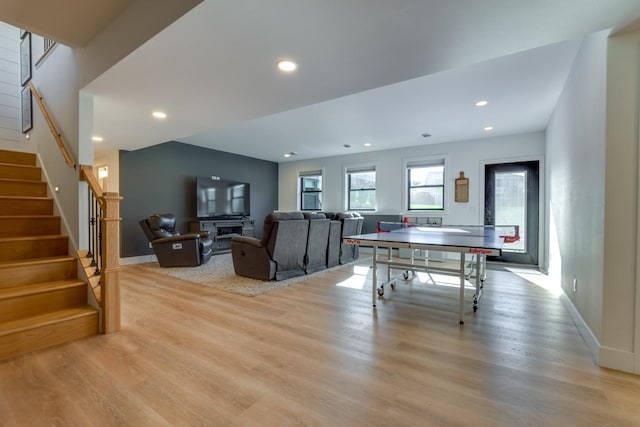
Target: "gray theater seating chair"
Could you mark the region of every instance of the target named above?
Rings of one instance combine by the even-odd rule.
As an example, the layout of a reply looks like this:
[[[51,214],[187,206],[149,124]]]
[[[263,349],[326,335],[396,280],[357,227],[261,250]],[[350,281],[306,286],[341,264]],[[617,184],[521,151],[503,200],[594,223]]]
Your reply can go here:
[[[339,262],[341,264],[346,264],[359,258],[359,245],[354,245],[342,243],[342,238],[354,235],[361,234],[364,219],[358,212],[342,212],[333,214],[333,219],[340,221],[341,225],[340,240],[341,240]]]
[[[323,212],[327,218],[331,219],[330,231],[328,247],[328,268],[340,264],[346,264],[359,258],[359,247],[356,245],[343,244],[341,238],[362,233],[364,219],[358,212]]]
[[[330,230],[330,225],[331,221],[322,213],[313,213],[305,212],[304,217],[309,220],[309,230],[307,240],[305,264],[305,272],[308,274],[327,268],[327,259]]]
[[[330,219],[329,237],[327,251],[327,267],[331,267],[339,265],[340,261],[341,240],[342,226],[342,222],[338,220]]]
[[[208,237],[208,232],[192,233],[181,235],[176,229],[176,217],[172,214],[154,214],[149,217],[140,221],[139,224],[147,237],[151,243],[154,252],[161,267],[185,267],[198,266],[205,263],[211,258],[212,253],[213,241]]]
[[[302,212],[273,212],[265,218],[262,237],[260,240],[254,238],[239,236],[233,237],[231,243],[231,250],[235,273],[241,276],[264,280],[269,280],[273,279],[280,280],[305,274],[305,259],[309,226],[309,220],[305,219]]]

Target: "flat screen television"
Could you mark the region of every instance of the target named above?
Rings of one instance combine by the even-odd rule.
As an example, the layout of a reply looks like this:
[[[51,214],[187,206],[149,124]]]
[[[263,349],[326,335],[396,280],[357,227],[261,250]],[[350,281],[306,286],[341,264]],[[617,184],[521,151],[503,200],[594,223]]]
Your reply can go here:
[[[219,179],[201,178],[200,176],[196,181],[197,217],[202,219],[209,218],[233,218],[246,216],[250,216],[250,184],[248,183]]]

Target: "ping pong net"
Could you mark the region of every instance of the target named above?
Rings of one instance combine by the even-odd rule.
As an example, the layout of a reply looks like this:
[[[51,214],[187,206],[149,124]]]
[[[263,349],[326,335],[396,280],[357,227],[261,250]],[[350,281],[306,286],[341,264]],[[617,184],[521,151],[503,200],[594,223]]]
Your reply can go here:
[[[484,231],[482,230],[494,230],[498,233],[498,237],[503,238],[504,243],[514,243],[520,240],[520,225],[477,225],[473,226],[469,225],[462,226],[458,225],[438,225],[416,224],[408,222],[398,222],[378,221],[376,228],[377,233],[391,232],[397,230],[414,227],[421,230],[438,232],[436,231],[454,231],[458,229],[467,231],[472,230]]]

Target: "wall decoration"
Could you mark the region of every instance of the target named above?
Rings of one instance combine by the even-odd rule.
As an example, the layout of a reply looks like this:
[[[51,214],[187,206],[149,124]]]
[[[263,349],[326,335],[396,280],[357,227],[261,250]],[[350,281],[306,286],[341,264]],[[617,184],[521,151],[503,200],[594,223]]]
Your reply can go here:
[[[464,172],[461,171],[458,178],[455,179],[455,202],[469,202],[469,179],[464,177]]]
[[[20,53],[21,75],[21,84],[22,86],[26,85],[31,78],[31,35],[29,32],[20,44]]]
[[[33,118],[32,111],[32,95],[30,87],[26,86],[28,87],[24,87],[21,93],[21,106],[22,128],[22,132],[26,133],[33,128],[32,120]]]

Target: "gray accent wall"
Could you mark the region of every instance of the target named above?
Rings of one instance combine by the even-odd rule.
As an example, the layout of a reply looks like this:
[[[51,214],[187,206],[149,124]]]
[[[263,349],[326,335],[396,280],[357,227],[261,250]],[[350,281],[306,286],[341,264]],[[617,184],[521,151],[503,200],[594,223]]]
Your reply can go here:
[[[183,233],[188,231],[188,223],[197,219],[196,212],[195,181],[197,177],[206,177],[217,176],[221,178],[250,183],[251,197],[251,218],[255,220],[255,236],[259,237],[262,232],[263,220],[267,214],[277,209],[278,197],[278,164],[276,163],[177,142],[169,142],[135,151],[120,151],[120,193],[123,198],[121,205],[121,258],[153,254],[139,225],[138,221],[154,213],[171,213],[176,214],[178,230]]]

